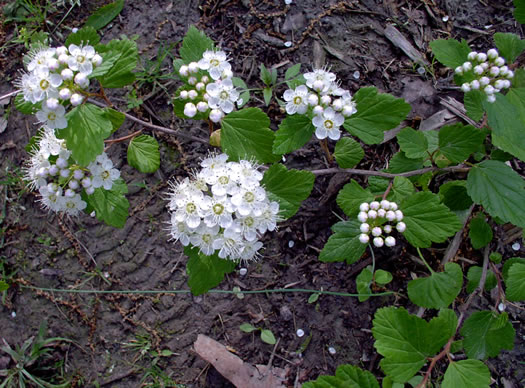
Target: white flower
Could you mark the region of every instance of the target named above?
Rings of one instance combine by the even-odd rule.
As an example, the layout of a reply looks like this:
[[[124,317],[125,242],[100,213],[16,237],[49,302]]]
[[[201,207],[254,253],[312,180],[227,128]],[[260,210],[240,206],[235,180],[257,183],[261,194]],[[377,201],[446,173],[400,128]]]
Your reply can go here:
[[[241,237],[239,233],[233,228],[225,229],[223,234],[218,236],[214,241],[212,246],[215,250],[219,250],[218,256],[223,259],[229,258],[234,260],[238,258],[242,248],[241,241]]]
[[[196,229],[194,233],[190,237],[190,242],[193,246],[198,247],[203,254],[207,255],[211,255],[215,252],[215,248],[213,246],[215,240],[219,234],[220,229],[218,225],[212,226],[202,226]]]
[[[231,79],[227,79],[223,81],[218,81],[211,83],[206,86],[206,91],[209,96],[208,105],[213,109],[218,109],[222,110],[226,114],[232,112],[235,106],[234,104],[239,97],[239,93],[233,86]]]
[[[179,199],[178,204],[177,202],[178,207],[175,213],[175,218],[177,222],[185,222],[189,228],[198,228],[201,223],[201,211],[200,204],[203,199],[202,191],[200,195],[195,195],[191,197],[187,196]]]
[[[259,223],[257,228],[260,233],[264,233],[267,231],[275,231],[277,222],[281,220],[278,214],[279,212],[279,204],[276,202],[270,202],[265,208],[262,213],[257,219]]]
[[[171,218],[172,220],[171,224],[170,233],[172,237],[175,241],[180,241],[183,246],[189,245],[190,241],[190,237],[195,233],[194,229],[189,228],[185,222],[177,222],[175,213],[172,213]]]
[[[286,90],[283,95],[284,100],[287,101],[286,107],[285,107],[287,114],[291,115],[296,113],[301,114],[307,113],[308,105],[308,90],[305,85],[301,85],[294,89],[295,90],[290,89]]]
[[[105,153],[97,156],[96,161],[89,164],[88,167],[92,175],[91,181],[94,188],[98,188],[102,187],[106,190],[111,190],[114,181],[120,177],[120,171],[114,168],[113,167],[113,162],[109,159]]]
[[[36,117],[40,122],[45,123],[46,126],[51,129],[62,129],[67,127],[67,119],[63,116],[65,116],[65,109],[62,105],[58,105],[55,110],[48,108],[47,104],[42,104],[42,110],[36,113]]]
[[[242,187],[232,196],[231,203],[236,206],[236,208],[240,215],[245,216],[252,215],[256,216],[260,216],[265,208],[264,202],[263,202],[266,198],[266,194],[265,190],[261,187],[249,188]]]
[[[257,237],[257,230],[261,222],[260,218],[249,216],[244,217],[237,212],[236,217],[235,223],[236,227],[244,238],[248,241],[255,241]]]
[[[203,70],[207,70],[211,78],[215,80],[219,80],[225,71],[231,70],[231,66],[227,59],[226,53],[222,51],[214,51],[208,50],[203,53],[203,57],[198,63],[199,68]]]
[[[74,194],[73,196],[69,197],[70,196],[65,196],[63,200],[63,209],[66,213],[67,214],[71,216],[77,216],[79,212],[83,211],[87,206],[87,203],[80,198],[82,197],[78,194]]]
[[[237,163],[235,163],[230,166],[231,176],[233,180],[239,184],[244,187],[253,187],[258,186],[264,175],[256,169],[258,168],[251,162],[246,160],[242,160]]]
[[[263,244],[259,241],[247,241],[242,244],[242,247],[239,256],[240,259],[246,261],[253,260],[257,260],[260,256],[261,255],[257,252],[263,247]]]
[[[79,46],[72,44],[68,47],[70,55],[67,62],[69,68],[74,71],[78,71],[86,75],[86,76],[92,73],[93,69],[93,65],[92,60],[96,53],[93,47],[88,45],[86,46]]]
[[[39,192],[42,197],[40,201],[44,208],[57,212],[64,210],[64,198],[62,194],[62,190],[56,183],[52,183],[45,186],[39,188]]]
[[[223,228],[227,228],[231,226],[233,222],[232,214],[234,210],[230,200],[226,195],[221,196],[215,195],[211,197],[208,196],[204,197],[200,205],[202,210],[203,210],[202,215],[204,218],[204,222],[209,228],[217,225]]]
[[[340,132],[339,127],[344,123],[344,118],[341,114],[337,113],[330,107],[325,109],[323,113],[314,117],[312,121],[316,128],[315,133],[318,139],[324,139],[328,136],[331,140],[338,140],[340,137]]]
[[[56,54],[56,49],[52,48],[44,48],[39,50],[30,52],[26,55],[31,59],[27,65],[27,70],[31,72],[38,68],[48,68],[48,61],[53,58]]]
[[[306,80],[306,85],[311,88],[321,93],[328,91],[332,83],[336,79],[336,75],[323,69],[314,69],[313,72],[305,73],[304,77]]]

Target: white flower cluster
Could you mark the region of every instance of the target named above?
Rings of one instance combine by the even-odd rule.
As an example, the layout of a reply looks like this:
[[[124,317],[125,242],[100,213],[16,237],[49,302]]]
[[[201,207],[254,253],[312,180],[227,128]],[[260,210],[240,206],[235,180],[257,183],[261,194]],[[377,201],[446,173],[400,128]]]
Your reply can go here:
[[[393,228],[392,223],[396,222],[395,228],[402,234],[406,228],[406,224],[402,221],[403,217],[403,213],[398,209],[398,205],[394,202],[383,200],[381,202],[375,201],[368,203],[365,202],[360,205],[360,212],[357,218],[361,223],[359,241],[364,244],[368,243],[370,239],[370,232],[373,237],[373,244],[377,247],[381,247],[385,245],[392,248],[396,243],[395,237],[389,236],[384,237],[392,232]]]
[[[89,164],[87,168],[83,168],[73,163],[71,159],[71,152],[67,150],[64,140],[56,138],[53,129],[44,127],[38,141],[38,146],[34,148],[26,170],[25,178],[29,183],[31,187],[38,190],[41,196],[41,203],[44,208],[57,212],[63,212],[74,217],[88,205],[81,198],[82,189],[88,195],[93,194],[96,188],[102,187],[107,190],[111,189],[114,181],[120,177],[120,171],[114,168],[112,162],[105,153],[98,155],[95,161]]]
[[[514,76],[514,72],[505,65],[505,59],[501,57],[496,49],[492,48],[486,53],[480,53],[473,51],[468,54],[468,61],[455,69],[455,73],[459,75],[469,74],[474,76],[474,81],[463,83],[460,89],[465,93],[472,90],[482,90],[487,96],[487,101],[491,103],[495,102],[496,98],[494,93],[500,92],[501,89],[508,89],[511,85],[511,80]]]
[[[293,89],[289,89],[284,92],[283,97],[286,102],[285,108],[288,115],[297,114],[306,114],[311,112],[313,115],[312,123],[316,127],[315,134],[318,139],[324,139],[328,137],[333,140],[339,140],[341,133],[339,129],[346,117],[349,117],[356,112],[356,106],[349,91],[340,88],[339,84],[336,80],[336,75],[323,69],[315,69],[313,72],[305,73],[306,85],[301,85]]]
[[[256,259],[263,244],[257,238],[266,232],[275,230],[279,217],[279,204],[268,199],[265,189],[259,184],[263,176],[252,162],[244,160],[237,162],[227,162],[228,156],[224,154],[212,154],[201,162],[202,169],[192,179],[186,178],[180,182],[172,184],[168,207],[171,212],[170,235],[185,246],[190,244],[199,248],[204,255],[211,255],[218,251],[219,258],[235,260],[246,260]]]
[[[189,100],[184,107],[184,114],[188,117],[192,118],[199,112],[204,113],[208,113],[210,120],[217,123],[227,114],[233,111],[235,107],[235,103],[241,104],[243,102],[239,100],[239,93],[233,85],[232,80],[233,74],[225,52],[221,51],[216,51],[208,50],[203,53],[202,59],[197,62],[192,62],[187,65],[180,66],[179,73],[183,80],[190,86],[189,90],[182,90],[178,96],[183,100]]]
[[[64,116],[66,112],[64,105],[69,103],[74,106],[81,104],[84,98],[81,92],[89,86],[90,81],[88,77],[93,71],[93,69],[102,63],[102,57],[96,53],[92,46],[79,46],[72,44],[67,47],[63,46],[55,48],[42,48],[31,52],[25,57],[28,73],[23,74],[16,84],[21,91],[25,100],[34,104],[42,102],[41,110],[36,113],[37,119],[47,127],[53,129],[61,129],[67,127],[67,120]]]

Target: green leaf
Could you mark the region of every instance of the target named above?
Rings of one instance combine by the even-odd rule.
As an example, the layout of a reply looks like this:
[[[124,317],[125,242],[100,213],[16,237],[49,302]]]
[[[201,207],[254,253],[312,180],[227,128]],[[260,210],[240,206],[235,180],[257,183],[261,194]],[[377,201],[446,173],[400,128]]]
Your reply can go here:
[[[439,138],[439,148],[442,154],[453,163],[459,163],[465,161],[473,152],[477,151],[484,140],[486,136],[484,132],[470,125],[465,126],[459,123],[458,124],[450,125],[442,127],[438,134]]]
[[[390,272],[383,270],[379,269],[375,271],[374,275],[374,279],[375,283],[381,286],[383,286],[389,283],[393,280],[393,276]]]
[[[301,66],[300,62],[290,67],[286,70],[284,79],[287,80],[289,80],[295,77],[299,74]]]
[[[399,144],[401,149],[404,153],[407,158],[416,159],[429,156],[428,155],[427,151],[428,147],[428,142],[425,136],[422,131],[417,131],[409,127],[406,127],[398,133],[397,140]]]
[[[525,258],[515,257],[506,260],[503,266],[502,273],[502,274],[505,281],[506,283],[508,279],[508,274],[511,267],[513,264],[518,263],[525,264]]]
[[[270,104],[272,96],[273,91],[272,88],[268,87],[267,87],[263,89],[263,99],[264,97],[265,105],[268,106]]]
[[[107,224],[121,229],[125,225],[128,215],[129,203],[125,196],[128,191],[126,183],[120,178],[113,182],[112,190],[106,190],[103,188],[97,188],[92,195],[87,196],[87,201],[90,206],[94,208],[97,219],[103,221]]]
[[[262,341],[268,344],[273,345],[276,343],[276,340],[273,334],[270,330],[264,329],[262,329],[261,332],[260,337]]]
[[[432,153],[438,149],[438,131],[434,130],[430,130],[432,131],[423,131],[424,136],[427,138],[428,146],[428,152]]]
[[[326,376],[324,375],[320,376],[314,381],[305,382],[302,386],[302,388],[373,388],[380,388],[379,384],[373,374],[358,367],[346,364],[337,367],[335,374],[335,376]]]
[[[148,135],[140,135],[140,136],[133,138],[128,147],[127,154],[128,163],[139,171],[145,173],[153,173],[160,167],[160,155],[158,142],[152,137]]]
[[[373,323],[372,332],[375,339],[374,347],[385,358],[381,360],[380,365],[384,372],[396,382],[403,383],[412,378],[423,366],[427,362],[427,358],[435,355],[450,338],[451,327],[454,322],[453,312],[446,310],[437,317],[428,322],[414,315],[410,315],[404,308],[386,307],[376,311]]]
[[[492,230],[490,226],[485,220],[483,216],[481,217],[476,217],[471,220],[469,228],[469,235],[472,245],[474,249],[479,249],[484,247],[489,244],[493,237]]]
[[[189,258],[186,268],[189,277],[188,284],[193,295],[200,295],[205,293],[212,288],[220,284],[224,278],[225,274],[230,273],[235,269],[236,263],[231,260],[220,259],[217,253],[211,256],[205,255],[196,247],[188,246],[184,247],[184,252]]]
[[[399,204],[405,199],[413,194],[414,194],[415,190],[414,186],[408,178],[399,176],[394,178],[392,188],[387,198],[387,199],[395,202]]]
[[[486,95],[482,92],[478,90],[473,90],[468,92],[464,96],[464,104],[466,111],[467,115],[474,120],[478,121],[482,119],[484,112],[483,106],[483,102],[486,98]]]
[[[471,293],[478,287],[482,272],[482,268],[478,266],[473,266],[469,268],[467,275],[468,281],[466,289],[467,293]],[[489,291],[495,287],[497,283],[497,280],[494,273],[490,269],[487,272],[484,288],[487,291]]]
[[[369,202],[374,200],[374,195],[372,195],[368,189],[363,189],[355,180],[351,180],[351,182],[345,185],[341,191],[338,194],[336,201],[338,205],[349,218],[355,218],[359,212],[359,207],[361,203],[365,202]]]
[[[16,109],[20,112],[27,115],[31,115],[36,114],[37,111],[41,110],[41,107],[42,103],[40,102],[34,104],[29,101],[26,101],[23,96],[24,95],[20,93],[18,94],[17,94],[14,100],[15,106]]]
[[[384,137],[384,131],[394,128],[400,124],[402,120],[406,118],[411,109],[410,105],[400,98],[397,98],[389,94],[379,94],[377,88],[373,87],[366,87],[360,89],[354,96],[357,112],[345,120],[343,125],[346,130],[367,144],[376,144],[381,142]]]
[[[260,66],[260,78],[267,87],[268,85],[268,87],[272,85],[272,79],[273,81],[272,72],[268,69],[267,69],[265,65],[261,63]]]
[[[292,169],[288,170],[283,164],[274,164],[265,172],[261,183],[265,188],[271,201],[278,201],[280,209],[279,215],[285,219],[292,217],[298,210],[301,204],[310,194],[314,184],[315,176],[311,172]]]
[[[515,330],[510,322],[508,322],[508,317],[507,313],[500,314],[490,311],[476,311],[466,319],[461,331],[464,338],[463,344],[468,357],[481,360],[490,357],[496,357],[502,349],[512,350],[514,344]]]
[[[504,33],[498,32],[494,34],[494,41],[496,46],[499,51],[500,56],[503,56],[508,64],[512,64],[516,59],[525,49],[525,40],[521,40],[517,35],[510,33]]]
[[[445,373],[441,387],[444,388],[488,388],[491,380],[489,369],[485,364],[478,360],[462,360],[457,362],[450,362],[450,363]]]
[[[430,247],[432,242],[442,242],[462,228],[462,224],[456,215],[450,211],[447,207],[439,202],[439,197],[429,192],[419,192],[405,199],[400,206],[404,216],[403,220],[406,225],[406,230],[404,236],[410,244],[416,247],[425,248]]]
[[[525,263],[516,263],[509,267],[508,273],[508,277],[505,281],[506,287],[506,296],[509,301],[520,302],[525,300]]]
[[[122,11],[124,4],[124,0],[118,0],[100,8],[93,13],[88,19],[85,24],[85,26],[93,27],[96,30],[100,29],[108,24]]]
[[[353,168],[361,161],[364,156],[364,151],[359,143],[353,139],[348,137],[343,137],[337,142],[335,147],[334,156],[338,164],[342,168]]]
[[[463,180],[459,180],[455,181],[451,181],[447,182],[440,186],[439,191],[439,195],[441,200],[449,209],[453,211],[457,211],[467,209],[473,204],[472,200],[467,192],[467,182]]]
[[[270,121],[268,117],[263,111],[258,108],[244,108],[244,109],[230,113],[222,120],[221,139],[221,145],[222,149],[232,160],[249,159],[253,157],[260,163],[271,163],[280,159],[280,156],[272,153],[272,148],[275,136],[274,132],[269,129]]]
[[[138,59],[138,51],[136,43],[126,38],[119,40],[113,40],[105,45],[98,45],[97,50],[101,53],[108,53],[107,55],[112,58],[118,56],[110,70],[103,75],[97,78],[101,83],[103,87],[110,88],[119,88],[131,84],[135,79],[135,75],[132,71],[136,68]]]
[[[281,123],[275,134],[275,138],[272,149],[275,154],[282,155],[291,152],[300,148],[309,141],[316,128],[313,126],[312,121],[308,116],[296,114],[287,116]]]
[[[6,282],[2,280],[0,280],[0,292],[1,292],[5,291],[9,289],[9,284]]]
[[[250,333],[256,330],[257,330],[257,328],[248,323],[244,323],[239,326],[240,330],[247,333]]]
[[[320,294],[318,293],[313,293],[313,295],[312,293],[308,299],[308,303],[311,304],[317,302],[317,301],[319,298]]]
[[[414,159],[407,158],[403,151],[400,151],[393,155],[393,156],[390,160],[388,169],[386,171],[390,173],[394,173],[395,174],[419,169],[423,167],[424,158]]]
[[[120,128],[123,123],[125,119],[125,115],[122,113],[111,108],[107,107],[108,108],[104,108],[105,117],[112,122],[112,128],[113,126],[112,132],[114,132]]]
[[[325,262],[333,262],[346,260],[347,264],[351,264],[359,259],[363,254],[367,246],[359,241],[359,236],[361,232],[359,228],[361,223],[357,220],[339,222],[332,226],[333,235],[331,235],[320,254],[319,260]]]
[[[189,28],[184,38],[183,39],[182,46],[179,53],[181,57],[184,61],[187,64],[191,62],[198,62],[202,57],[202,55],[205,51],[214,49],[214,42],[201,31],[192,25]]]
[[[488,119],[488,123],[492,129],[492,141],[494,145],[522,160],[525,160],[525,136],[522,135],[525,131],[525,120],[521,114],[521,110],[510,101],[510,97],[504,96],[499,93],[495,93],[496,99],[495,103],[482,102],[487,113]],[[515,93],[511,88],[509,94]]]
[[[514,0],[514,7],[515,5],[514,13],[514,17],[519,23],[524,24],[525,24],[525,0]]]
[[[67,38],[65,44],[67,48],[70,44],[80,45],[89,45],[93,46],[97,45],[100,41],[100,37],[92,26],[87,26],[80,29],[76,32],[70,34]]]
[[[463,282],[463,275],[460,266],[456,263],[446,263],[444,272],[434,272],[428,277],[411,280],[408,284],[407,288],[409,297],[412,302],[421,307],[438,309],[449,306],[459,294],[461,290]]]
[[[92,104],[86,103],[76,107],[66,114],[68,125],[67,127],[56,131],[58,137],[66,140],[67,148],[72,152],[72,156],[79,165],[86,166],[104,151],[104,140],[111,135],[113,128],[112,122],[107,117],[106,112],[102,109]]]
[[[430,42],[430,46],[434,55],[439,62],[448,67],[454,69],[467,61],[467,57],[470,51],[468,44],[465,40],[459,41],[452,39],[438,39]]]
[[[106,74],[112,69],[116,62],[122,55],[122,53],[117,51],[108,51],[99,54],[104,58],[102,64],[94,68],[92,73],[88,77],[89,79],[101,77]]]
[[[372,282],[373,278],[373,274],[369,266],[362,270],[356,278],[356,289],[359,294],[371,294],[371,290],[370,286]],[[358,300],[361,302],[368,300],[371,296],[358,296]]]
[[[468,193],[474,202],[483,206],[490,215],[501,219],[505,222],[509,222],[521,227],[525,227],[525,208],[522,203],[525,203],[525,181],[513,170],[503,162],[487,160],[474,166],[469,172],[467,180],[467,189]]]

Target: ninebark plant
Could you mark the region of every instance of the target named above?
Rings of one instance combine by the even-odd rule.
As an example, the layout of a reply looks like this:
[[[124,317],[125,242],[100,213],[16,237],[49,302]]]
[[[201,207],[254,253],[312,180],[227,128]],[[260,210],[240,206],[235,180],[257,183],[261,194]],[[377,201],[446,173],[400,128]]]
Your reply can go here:
[[[250,96],[246,84],[232,73],[225,54],[214,46],[214,42],[194,27],[190,27],[182,42],[180,58],[173,63],[183,83],[173,96],[174,114],[186,119],[209,120],[212,142],[233,162],[268,164],[260,183],[266,192],[265,200],[280,211],[273,221],[292,217],[310,194],[315,180],[313,171],[288,169],[281,161],[283,156],[304,146],[316,134],[330,161],[328,141],[336,141],[334,155],[338,168],[315,172],[321,174],[343,171],[369,176],[365,185],[352,179],[337,195],[337,204],[348,218],[333,225],[333,233],[318,256],[321,261],[355,263],[370,248],[367,232],[381,240],[373,249],[386,249],[403,239],[418,250],[430,274],[408,282],[407,294],[412,303],[436,312],[429,321],[411,314],[403,307],[383,307],[375,313],[372,331],[378,353],[382,355],[383,387],[398,387],[405,382],[424,387],[443,372],[441,387],[489,387],[491,374],[483,361],[513,347],[515,331],[504,310],[507,303],[524,301],[525,258],[502,258],[489,250],[493,224],[509,223],[525,228],[525,182],[508,161],[525,159],[525,71],[514,64],[525,43],[513,34],[496,34],[491,58],[502,58],[512,73],[512,79],[499,84],[501,89],[480,90],[464,87],[467,113],[474,125],[452,124],[433,131],[420,131],[406,126],[396,137],[399,148],[382,171],[354,170],[365,155],[361,144],[374,145],[383,141],[385,131],[398,127],[412,108],[404,100],[378,91],[376,87],[363,87],[352,95],[338,86],[334,74],[322,68],[301,74],[299,64],[287,70],[284,81],[288,86],[281,103],[288,114],[275,131],[270,129],[270,119],[262,109],[246,106]],[[73,105],[68,99],[57,100],[68,111],[53,131],[58,145],[67,151],[48,155],[49,166],[62,164],[83,177],[103,154],[104,144],[124,122],[126,116],[114,108],[104,92],[108,88],[120,88],[134,83],[138,54],[136,43],[126,37],[103,44],[93,27],[86,27],[70,35],[64,45],[72,50],[90,45],[101,58],[77,92],[83,98]],[[449,262],[439,269],[427,264],[420,250],[445,241],[460,231],[467,221],[472,248],[484,250],[484,264],[471,267],[467,273],[469,298],[459,316],[450,308],[464,287],[464,274],[459,263]],[[85,205],[69,215],[83,211],[114,227],[124,227],[128,214],[127,186],[123,179],[114,174],[112,183],[101,187],[74,185]],[[212,241],[209,249],[192,245],[189,237],[187,243],[189,284],[194,294],[201,294],[220,284],[226,274],[233,271],[237,261],[220,258]],[[470,74],[469,58],[477,60],[466,43],[453,40],[438,40],[430,44],[438,61],[456,71],[454,78],[458,86],[469,85],[482,73]],[[154,136],[137,134],[109,141],[128,141],[127,162],[142,173],[156,172],[160,164],[159,146]],[[380,387],[375,377],[354,366],[340,366],[335,376],[320,378],[304,387],[333,386]],[[366,300],[374,287],[387,285],[393,277],[387,271],[375,269],[375,261],[356,278],[360,300]],[[466,310],[475,294],[497,286],[498,301],[491,310],[472,312]],[[27,101],[20,93],[14,102],[22,113],[33,114],[44,109],[40,101]],[[225,195],[217,202],[237,215],[235,219],[261,216],[231,203]],[[203,214],[185,225],[196,236],[200,228],[218,228]],[[266,85],[276,85],[276,73],[267,70],[262,73]],[[57,178],[50,190],[69,185],[70,175]],[[43,137],[40,132],[28,146],[35,153]],[[203,198],[215,180],[212,176],[200,191]],[[233,221],[231,216],[221,221],[226,230]],[[473,205],[479,211],[477,216],[468,221]],[[88,84],[100,86],[96,92],[86,88]],[[272,89],[264,93],[265,101],[272,97]],[[46,111],[57,109],[54,99]],[[397,229],[387,223],[394,220],[399,223]],[[384,247],[381,233],[394,235],[386,237]],[[230,192],[231,198],[242,194]]]

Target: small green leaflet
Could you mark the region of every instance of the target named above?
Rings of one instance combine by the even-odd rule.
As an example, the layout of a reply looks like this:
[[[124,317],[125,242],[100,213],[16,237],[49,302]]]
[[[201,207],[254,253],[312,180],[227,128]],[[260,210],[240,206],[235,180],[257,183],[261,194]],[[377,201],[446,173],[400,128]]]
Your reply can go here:
[[[301,66],[300,62],[288,68],[285,73],[285,80],[289,80],[295,77],[299,74]]]
[[[486,98],[485,93],[478,90],[474,90],[467,92],[464,96],[464,104],[466,111],[467,115],[474,120],[478,121],[482,119],[484,111],[483,106],[483,102]]]
[[[470,125],[465,126],[459,123],[458,124],[450,125],[442,127],[438,134],[439,140],[439,148],[442,154],[453,163],[459,163],[465,161],[473,152],[477,151],[487,135],[480,130]]]
[[[358,300],[361,302],[368,300],[371,297],[366,294],[371,294],[371,290],[370,286],[372,282],[373,278],[373,274],[371,270],[370,265],[362,270],[356,278],[356,289],[359,294],[365,294],[362,296],[358,296]]]
[[[388,169],[386,171],[390,173],[394,173],[395,174],[410,171],[419,169],[423,167],[424,158],[413,159],[407,158],[403,151],[400,151],[393,155],[393,156],[390,160]]]
[[[387,199],[395,202],[399,204],[406,198],[414,194],[415,190],[414,186],[410,180],[405,177],[398,176],[394,178],[394,179],[391,191],[387,197]]]
[[[108,107],[103,109],[106,118],[111,121],[113,127],[112,132],[114,132],[120,128],[123,123],[125,119],[125,115],[122,113],[114,109]]]
[[[517,226],[525,227],[525,208],[523,205],[525,202],[525,180],[503,162],[486,160],[472,167],[469,172],[467,180],[467,192],[475,203],[483,205],[486,211],[493,217],[497,217],[506,222],[510,222]]]
[[[468,293],[471,293],[478,287],[482,272],[482,268],[478,266],[473,266],[468,269],[467,277],[468,281],[466,289]],[[496,286],[497,282],[494,272],[492,270],[488,270],[487,273],[484,288],[486,291],[490,291],[492,289]]]
[[[433,308],[437,309],[449,306],[459,294],[461,290],[463,282],[463,275],[460,266],[456,263],[446,263],[444,272],[434,272],[428,277],[415,279],[410,281],[407,288],[409,297],[412,302],[419,306],[427,308]]]
[[[119,88],[131,84],[135,79],[135,75],[132,71],[136,68],[138,59],[138,51],[136,43],[126,38],[119,40],[113,40],[108,43],[109,44],[97,46],[97,50],[101,53],[105,53],[112,58],[118,56],[110,70],[109,70],[103,75],[97,78],[105,88]]]
[[[187,64],[191,62],[198,62],[202,57],[202,55],[205,51],[214,49],[214,42],[202,32],[192,25],[189,28],[184,38],[183,39],[182,46],[179,53],[183,61]]]
[[[310,140],[315,129],[309,116],[296,114],[294,115],[289,115],[279,124],[279,128],[275,133],[275,138],[272,149],[275,154],[280,155],[287,154],[300,148]]]
[[[20,94],[17,94],[14,100],[15,106],[16,109],[20,112],[27,115],[31,115],[36,113],[37,111],[41,110],[41,102],[35,103],[37,104],[33,104],[29,101],[26,101],[22,93],[18,93]]]
[[[358,367],[346,364],[337,367],[335,374],[335,376],[328,376],[324,375],[320,376],[314,381],[305,382],[302,386],[302,388],[343,388],[341,387],[350,388],[380,388],[379,384],[373,374]]]
[[[525,264],[525,258],[515,257],[513,257],[506,260],[505,260],[502,271],[503,279],[504,277],[505,283],[508,279],[508,275],[510,267],[516,263],[518,263]]]
[[[222,120],[221,139],[221,148],[233,161],[253,157],[260,163],[271,163],[279,160],[281,156],[273,154],[272,149],[274,141],[275,135],[273,131],[269,129],[270,121],[268,117],[263,111],[258,108],[244,108],[238,111],[235,111],[229,114]]]
[[[411,110],[411,106],[402,99],[393,96],[389,94],[378,93],[377,87],[366,87],[360,89],[354,96],[357,112],[345,120],[343,125],[346,130],[367,144],[376,144],[381,142],[384,137],[384,131],[394,128],[399,125]]]
[[[489,369],[485,364],[478,360],[463,360],[455,362],[455,361],[450,363],[445,373],[441,387],[442,388],[489,388],[490,383],[491,381]]]
[[[69,35],[66,40],[65,45],[67,47],[72,44],[79,45],[86,45],[88,44],[92,46],[96,46],[100,41],[100,37],[94,28],[89,26],[87,26],[80,29],[76,32]]]
[[[494,34],[494,41],[500,55],[504,57],[508,64],[512,64],[517,58],[525,49],[525,40],[521,40],[517,35],[510,33],[501,33],[499,32]]]
[[[122,11],[124,4],[124,0],[118,0],[100,8],[93,13],[88,19],[85,24],[85,26],[89,26],[97,30],[102,28],[108,24]]]
[[[86,166],[102,153],[104,148],[104,140],[111,135],[113,128],[112,122],[107,117],[106,111],[92,104],[86,103],[76,107],[66,114],[68,122],[67,128],[56,131],[58,137],[66,140],[67,148],[72,151],[72,156],[79,165]]]
[[[514,13],[514,17],[519,23],[524,24],[525,24],[525,0],[514,0],[514,7],[515,5]]]
[[[193,295],[200,295],[205,293],[212,288],[220,284],[224,278],[225,274],[232,272],[235,268],[236,264],[235,261],[220,259],[217,254],[209,256],[202,254],[198,248],[189,246],[184,247],[184,252],[189,258],[186,268],[188,275],[189,275],[188,284]]]
[[[260,337],[262,341],[268,344],[273,345],[276,343],[276,340],[273,334],[270,330],[264,329],[262,329],[261,332]]]
[[[271,201],[278,201],[280,208],[279,215],[285,219],[289,218],[297,212],[300,206],[302,201],[309,197],[314,184],[315,176],[310,172],[291,169],[290,171],[283,164],[274,164],[265,172],[261,183],[265,188]]]
[[[257,328],[248,323],[244,323],[239,326],[239,329],[244,332],[249,333],[253,332],[253,331],[257,330]]]
[[[113,186],[110,191],[103,188],[95,189],[95,192],[91,195],[87,196],[87,201],[90,206],[95,209],[96,217],[107,224],[121,229],[125,225],[128,215],[129,203],[124,194],[128,191],[126,183],[120,178],[113,182]]]
[[[337,142],[335,147],[334,156],[338,164],[342,168],[353,168],[361,161],[364,156],[364,151],[359,143],[353,139],[348,137],[343,137]]]
[[[374,346],[384,358],[379,363],[385,374],[391,377],[393,381],[403,383],[411,379],[427,361],[427,357],[434,356],[456,331],[457,319],[453,311],[445,309],[440,311],[439,316],[428,322],[414,315],[410,315],[404,308],[386,307],[377,310],[374,317],[372,331],[373,335],[376,340]]]
[[[363,189],[355,180],[351,180],[351,182],[345,185],[341,191],[338,194],[336,201],[338,205],[349,218],[355,218],[359,212],[359,207],[361,203],[366,202],[370,202],[374,200],[374,196],[370,193],[369,189]]]
[[[397,138],[399,144],[401,149],[404,153],[407,158],[416,159],[428,156],[428,142],[425,136],[422,131],[417,131],[409,127],[406,127],[398,133]]]
[[[128,146],[127,155],[128,163],[139,171],[145,173],[152,173],[156,171],[160,165],[160,155],[158,142],[152,137],[148,135],[141,135],[132,139]]]
[[[506,296],[509,301],[520,302],[525,300],[525,263],[514,263],[509,269],[507,278],[505,279],[506,291]]]
[[[465,40],[459,41],[452,39],[445,40],[443,39],[438,39],[430,42],[430,46],[434,55],[439,62],[448,67],[454,69],[462,64],[467,61],[467,57],[470,51],[468,44]]]
[[[269,87],[267,87],[263,89],[263,96],[265,103],[266,107],[267,106],[270,104],[273,92],[273,89]]]
[[[332,230],[334,233],[328,240],[320,254],[319,260],[325,262],[347,261],[347,264],[351,264],[358,260],[363,254],[367,246],[359,241],[360,229],[360,222],[356,219],[354,220],[339,222],[332,226]]]
[[[466,319],[461,331],[464,338],[463,343],[466,354],[470,358],[482,360],[491,357],[496,357],[502,349],[511,350],[514,345],[515,331],[512,325],[508,320],[508,316],[506,312],[501,314],[491,311],[476,311]]]
[[[0,280],[0,292],[1,292],[5,291],[9,289],[9,284],[2,280]]]
[[[472,245],[474,249],[479,249],[489,244],[493,237],[492,230],[490,226],[485,220],[483,216],[481,217],[476,217],[471,220],[469,227],[469,235]]]
[[[375,283],[381,286],[383,286],[389,283],[393,280],[393,276],[390,272],[383,270],[379,269],[375,271],[374,275],[374,279]]]
[[[450,211],[447,207],[439,202],[439,197],[429,192],[419,192],[407,198],[399,205],[404,215],[404,221],[406,225],[406,229],[404,236],[410,244],[416,247],[425,248],[430,247],[432,242],[442,242],[457,232],[462,226],[462,224],[456,215]]]

